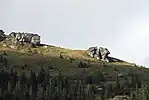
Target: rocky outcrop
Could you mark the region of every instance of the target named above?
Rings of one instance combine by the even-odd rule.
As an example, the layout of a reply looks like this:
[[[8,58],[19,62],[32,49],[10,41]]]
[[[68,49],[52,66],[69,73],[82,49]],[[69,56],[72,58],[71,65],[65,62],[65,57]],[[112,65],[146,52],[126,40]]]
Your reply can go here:
[[[30,43],[36,45],[40,45],[40,36],[38,34],[26,33],[22,33],[18,32],[18,33],[13,32],[9,34],[9,38],[13,38],[15,41],[13,42],[18,43],[18,42],[25,43]]]
[[[6,33],[2,30],[0,30],[0,41],[3,45],[3,43],[10,44],[16,44],[20,43],[23,44],[28,43],[33,45],[37,45],[35,46],[40,45],[40,36],[37,34],[27,33],[21,32],[23,33],[19,32],[12,32],[8,35],[3,34]]]
[[[108,56],[110,53],[108,49],[107,48],[99,47],[99,49],[96,45],[96,47],[91,47],[86,51],[88,51],[88,55],[92,57],[93,58],[99,59],[103,61],[109,62],[108,57]]]

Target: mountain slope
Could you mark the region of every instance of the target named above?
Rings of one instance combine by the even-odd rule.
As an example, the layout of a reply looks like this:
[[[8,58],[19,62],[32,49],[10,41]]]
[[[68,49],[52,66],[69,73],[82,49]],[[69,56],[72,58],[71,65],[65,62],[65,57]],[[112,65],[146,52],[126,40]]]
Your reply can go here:
[[[2,44],[0,48],[0,52],[2,55],[4,51],[7,51],[8,55],[8,66],[15,66],[13,67],[20,71],[19,72],[23,71],[27,71],[30,67],[31,68],[36,71],[40,71],[38,67],[42,67],[46,69],[49,67],[52,67],[60,69],[64,75],[69,76],[76,76],[80,77],[80,75],[84,75],[86,76],[91,73],[96,72],[98,69],[99,71],[109,73],[115,75],[114,71],[115,69],[119,70],[119,73],[124,73],[122,72],[128,73],[132,73],[140,75],[145,75],[145,73],[149,73],[148,69],[143,68],[143,71],[139,69],[142,69],[134,64],[133,64],[126,62],[120,60],[115,58],[110,58],[113,59],[120,61],[118,62],[112,62],[108,63],[99,61],[92,58],[87,55],[87,51],[85,50],[74,50],[63,48],[58,47],[54,46],[42,46],[37,48],[33,48],[27,45],[23,46],[21,46],[17,45],[15,49],[14,47],[12,50],[12,46],[2,46]],[[84,62],[90,67],[84,68],[78,68],[80,67],[76,66],[80,64],[80,61]],[[21,69],[24,64],[28,65],[26,66],[24,70]]]

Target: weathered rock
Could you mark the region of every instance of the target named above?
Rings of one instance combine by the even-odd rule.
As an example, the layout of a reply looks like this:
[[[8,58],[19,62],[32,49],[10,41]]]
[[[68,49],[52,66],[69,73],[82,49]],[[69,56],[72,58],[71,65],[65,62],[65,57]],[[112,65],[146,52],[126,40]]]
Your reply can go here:
[[[26,33],[22,33],[18,32],[18,33],[13,32],[9,34],[9,38],[15,43],[21,42],[22,43],[28,43],[36,45],[40,45],[40,36],[37,34]]]
[[[95,47],[90,47],[88,50],[89,57],[90,56],[93,58],[98,57],[98,50],[97,46]]]
[[[89,66],[89,64],[87,62],[83,61],[78,61],[80,62],[76,65],[80,68],[88,68]]]
[[[129,100],[131,99],[127,96],[123,96],[119,95],[121,96],[116,96],[111,100]]]
[[[8,46],[13,49],[17,49],[17,47],[13,45]]]
[[[99,50],[100,55],[101,53],[101,60],[108,62],[109,62],[108,57],[108,56],[110,53],[107,48],[100,47]]]
[[[6,33],[2,30],[0,30],[0,41],[1,41],[5,40],[6,36],[4,33]]]
[[[108,57],[108,56],[110,53],[107,48],[100,47],[99,49],[96,47],[98,46],[94,47],[90,47],[88,50],[88,55],[92,57],[93,58],[99,59],[103,61],[109,62]]]

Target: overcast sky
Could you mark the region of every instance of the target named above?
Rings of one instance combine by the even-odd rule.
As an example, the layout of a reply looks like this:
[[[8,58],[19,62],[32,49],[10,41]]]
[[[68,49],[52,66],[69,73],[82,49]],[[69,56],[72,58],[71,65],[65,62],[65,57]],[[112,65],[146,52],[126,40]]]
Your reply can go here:
[[[7,34],[12,31],[29,32],[38,33],[41,35],[43,43],[53,44],[58,46],[70,48],[75,49],[86,49],[90,46],[100,46],[107,47],[111,53],[111,56],[113,56],[127,61],[134,62],[137,64],[145,65],[149,67],[149,52],[148,54],[149,48],[149,0],[0,0],[0,28],[4,30]]]

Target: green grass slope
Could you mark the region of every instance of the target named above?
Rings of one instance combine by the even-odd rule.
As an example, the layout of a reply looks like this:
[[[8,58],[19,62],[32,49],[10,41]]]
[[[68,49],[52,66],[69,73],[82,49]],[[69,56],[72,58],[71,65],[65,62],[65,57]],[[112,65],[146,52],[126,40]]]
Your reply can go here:
[[[22,66],[26,64],[27,66],[23,71],[25,70],[26,71],[31,68],[36,71],[38,72],[39,71],[39,67],[44,67],[42,68],[48,69],[48,67],[52,67],[57,68],[63,73],[63,75],[70,77],[82,78],[97,71],[104,73],[107,80],[114,81],[116,76],[116,70],[120,75],[120,73],[135,74],[145,77],[144,78],[145,81],[149,74],[149,70],[146,68],[141,67],[137,66],[134,64],[126,62],[113,62],[107,63],[96,60],[88,56],[86,50],[74,50],[63,48],[58,47],[54,46],[43,46],[35,48],[33,48],[27,45],[22,47],[23,46],[19,46],[19,45],[12,49],[11,47],[2,45],[0,47],[0,54],[3,54],[4,51],[7,51],[8,55],[8,66],[12,66],[21,72],[22,71],[21,67]],[[79,62],[79,61],[83,61],[90,65],[89,66],[88,68],[80,68],[77,66]]]

